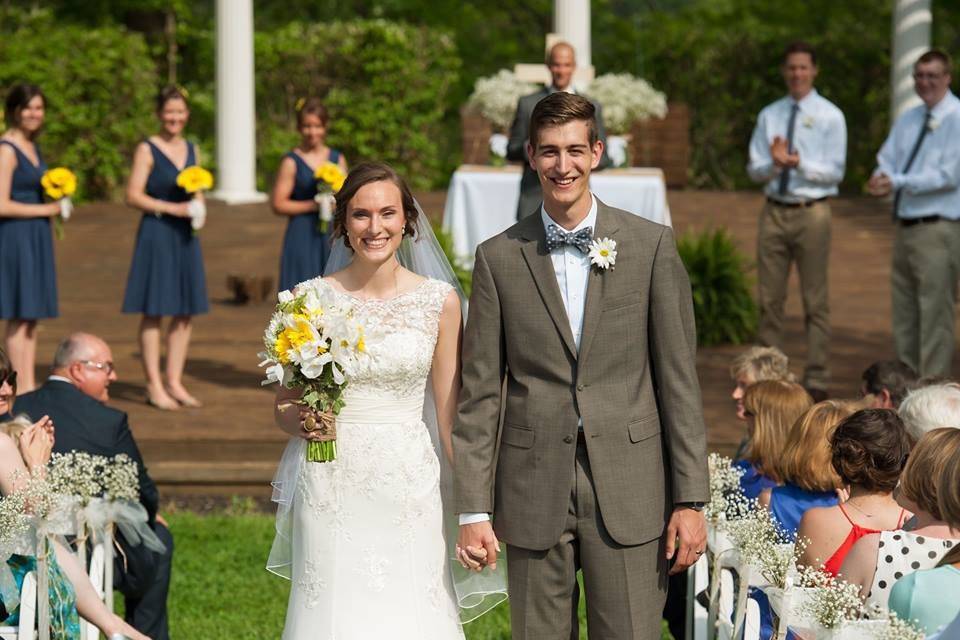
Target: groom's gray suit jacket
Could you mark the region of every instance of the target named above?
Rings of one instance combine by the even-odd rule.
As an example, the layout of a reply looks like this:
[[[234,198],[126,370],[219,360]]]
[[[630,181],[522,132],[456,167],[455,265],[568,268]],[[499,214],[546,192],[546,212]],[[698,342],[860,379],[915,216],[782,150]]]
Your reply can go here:
[[[593,266],[589,278],[579,354],[573,339],[545,239],[541,216],[530,216],[477,248],[463,354],[463,388],[453,434],[456,512],[493,512],[495,530],[501,539],[515,546],[542,551],[556,544],[564,527],[570,501],[580,416],[602,519],[615,542],[625,545],[642,544],[661,536],[674,503],[709,500],[705,432],[695,363],[696,335],[689,281],[676,249],[671,229],[599,202],[595,238],[613,238],[618,253],[615,268],[603,271]]]

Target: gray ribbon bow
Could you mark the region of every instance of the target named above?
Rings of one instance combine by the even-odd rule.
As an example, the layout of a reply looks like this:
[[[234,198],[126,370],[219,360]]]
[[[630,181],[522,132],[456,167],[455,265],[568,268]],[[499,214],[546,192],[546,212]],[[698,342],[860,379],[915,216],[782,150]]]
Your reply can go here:
[[[546,249],[549,252],[566,245],[579,249],[582,253],[587,254],[591,243],[593,239],[592,233],[593,233],[592,227],[587,227],[574,232],[566,232],[556,225],[552,224],[547,226],[546,233]]]

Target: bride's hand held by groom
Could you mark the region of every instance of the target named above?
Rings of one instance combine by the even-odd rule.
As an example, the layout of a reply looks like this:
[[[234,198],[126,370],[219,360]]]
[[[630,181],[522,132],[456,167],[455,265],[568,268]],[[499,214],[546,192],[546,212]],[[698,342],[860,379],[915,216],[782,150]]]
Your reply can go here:
[[[491,522],[487,521],[461,525],[459,535],[457,547],[457,559],[463,567],[470,570],[481,571],[485,565],[495,570],[497,566],[497,556],[501,549],[500,544],[493,530]]]

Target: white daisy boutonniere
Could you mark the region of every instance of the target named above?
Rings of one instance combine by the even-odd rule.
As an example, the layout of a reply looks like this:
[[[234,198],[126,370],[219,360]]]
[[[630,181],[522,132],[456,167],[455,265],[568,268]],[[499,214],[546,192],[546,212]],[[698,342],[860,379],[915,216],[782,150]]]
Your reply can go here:
[[[616,262],[617,253],[615,240],[607,238],[601,239],[594,239],[590,246],[588,254],[592,264],[602,270],[612,269]]]
[[[803,118],[802,122],[802,126],[806,128],[812,128],[815,122],[813,117],[808,115]]]
[[[934,131],[940,126],[940,121],[936,119],[932,118],[928,122],[927,129],[928,127],[928,131],[932,133]]]

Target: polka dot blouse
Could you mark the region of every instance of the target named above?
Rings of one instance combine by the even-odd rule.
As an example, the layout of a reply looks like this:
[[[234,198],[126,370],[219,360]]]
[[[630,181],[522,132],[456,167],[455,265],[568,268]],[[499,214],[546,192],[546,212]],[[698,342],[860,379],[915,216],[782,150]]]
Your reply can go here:
[[[933,568],[954,545],[960,544],[960,539],[944,539],[927,537],[900,530],[881,532],[878,553],[876,573],[866,601],[867,605],[875,604],[886,609],[892,586],[903,576],[919,570]]]

